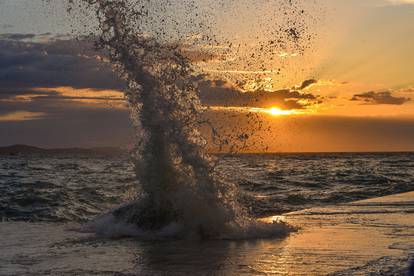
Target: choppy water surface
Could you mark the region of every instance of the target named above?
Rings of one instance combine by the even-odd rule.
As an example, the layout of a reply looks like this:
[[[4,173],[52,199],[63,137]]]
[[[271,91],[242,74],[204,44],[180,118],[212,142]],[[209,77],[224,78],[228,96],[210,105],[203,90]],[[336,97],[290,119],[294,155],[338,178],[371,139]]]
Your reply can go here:
[[[280,154],[219,156],[219,162],[217,168],[227,180],[238,184],[243,193],[242,203],[249,207],[254,216],[259,217],[312,207],[351,201],[414,190],[414,153],[379,153],[375,154]],[[84,222],[134,197],[139,186],[135,176],[133,164],[128,156],[95,157],[91,156],[4,156],[0,157],[0,216],[3,220],[24,221],[35,221]]]

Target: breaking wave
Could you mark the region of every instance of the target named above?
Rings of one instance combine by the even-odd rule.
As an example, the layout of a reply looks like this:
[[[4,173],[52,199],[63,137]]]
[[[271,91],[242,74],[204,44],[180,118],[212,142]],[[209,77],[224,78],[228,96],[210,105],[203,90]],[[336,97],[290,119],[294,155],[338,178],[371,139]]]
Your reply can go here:
[[[187,237],[235,239],[277,236],[286,234],[292,228],[282,223],[267,224],[250,217],[247,212],[238,202],[238,188],[233,184],[225,181],[223,176],[214,171],[215,160],[205,151],[207,143],[200,130],[204,108],[200,103],[197,93],[197,86],[194,80],[194,68],[182,49],[184,35],[175,27],[180,23],[166,15],[159,18],[154,15],[153,10],[164,11],[171,1],[83,0],[84,8],[93,9],[98,19],[100,35],[96,46],[106,52],[114,69],[126,83],[125,94],[130,107],[131,117],[136,129],[136,146],[133,153],[137,177],[142,191],[136,200],[98,218],[94,221],[82,226],[82,230],[108,236],[138,236],[150,238],[171,237]],[[189,20],[183,28],[193,30],[196,26],[208,31],[209,28],[201,18],[196,21]],[[192,1],[184,1],[186,9],[197,10],[197,5]],[[297,31],[291,28],[291,34],[297,37]]]

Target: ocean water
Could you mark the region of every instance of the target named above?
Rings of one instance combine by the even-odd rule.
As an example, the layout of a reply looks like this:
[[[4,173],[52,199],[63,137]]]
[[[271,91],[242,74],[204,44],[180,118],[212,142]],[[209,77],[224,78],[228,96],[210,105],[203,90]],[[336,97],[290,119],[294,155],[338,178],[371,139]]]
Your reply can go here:
[[[3,220],[0,224],[0,275],[236,275],[405,275],[414,256],[413,193],[400,194],[414,189],[414,154],[409,153],[371,154],[294,154],[220,155],[216,168],[227,180],[236,183],[241,193],[241,204],[247,206],[253,218],[266,217],[263,221],[268,222],[281,219],[299,229],[287,235],[277,235],[264,239],[256,232],[256,238],[231,240],[153,239],[134,237],[110,238],[80,231],[80,226],[135,198],[139,185],[133,167],[133,161],[127,156],[78,156],[60,155],[2,156],[0,160],[0,213]],[[117,228],[111,221],[107,221],[103,228]],[[378,198],[380,195],[396,194],[390,197]],[[282,215],[277,214],[295,210],[302,210]],[[367,201],[354,201],[365,198],[375,198]]]
[[[331,205],[404,192],[414,190],[414,153],[328,153],[326,154],[263,154],[219,155],[216,170],[229,182],[237,184],[240,193],[239,200],[255,218],[273,215],[319,206]],[[133,162],[128,155],[118,156],[29,155],[25,156],[0,156],[0,218],[4,221],[45,222],[72,222],[81,223],[89,221],[99,215],[135,198],[140,191],[140,186],[135,175]]]

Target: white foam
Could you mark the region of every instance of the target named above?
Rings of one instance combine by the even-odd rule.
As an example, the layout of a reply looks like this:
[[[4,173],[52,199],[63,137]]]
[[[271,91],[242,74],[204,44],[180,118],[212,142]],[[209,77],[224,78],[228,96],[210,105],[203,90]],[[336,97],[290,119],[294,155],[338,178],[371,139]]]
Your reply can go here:
[[[128,223],[110,213],[108,213],[98,217],[92,221],[75,228],[71,226],[71,230],[83,233],[93,233],[99,236],[112,238],[129,237],[135,237],[148,240],[171,239],[201,239],[205,238],[200,233],[192,231],[188,231],[183,224],[177,222],[173,222],[160,229],[151,231],[142,229],[133,223]],[[270,223],[257,220],[250,219],[244,221],[242,225],[232,222],[224,225],[220,235],[208,237],[212,239],[234,240],[247,239],[259,239],[284,237],[295,229],[283,222],[274,222]]]

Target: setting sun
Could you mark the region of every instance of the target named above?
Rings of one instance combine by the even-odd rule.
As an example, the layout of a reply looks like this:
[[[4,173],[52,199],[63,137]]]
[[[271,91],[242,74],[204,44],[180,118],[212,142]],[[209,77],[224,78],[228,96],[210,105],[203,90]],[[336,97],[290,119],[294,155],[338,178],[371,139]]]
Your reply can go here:
[[[266,112],[274,116],[291,115],[295,113],[295,111],[293,110],[283,110],[277,107],[273,107],[271,108],[266,110]]]

